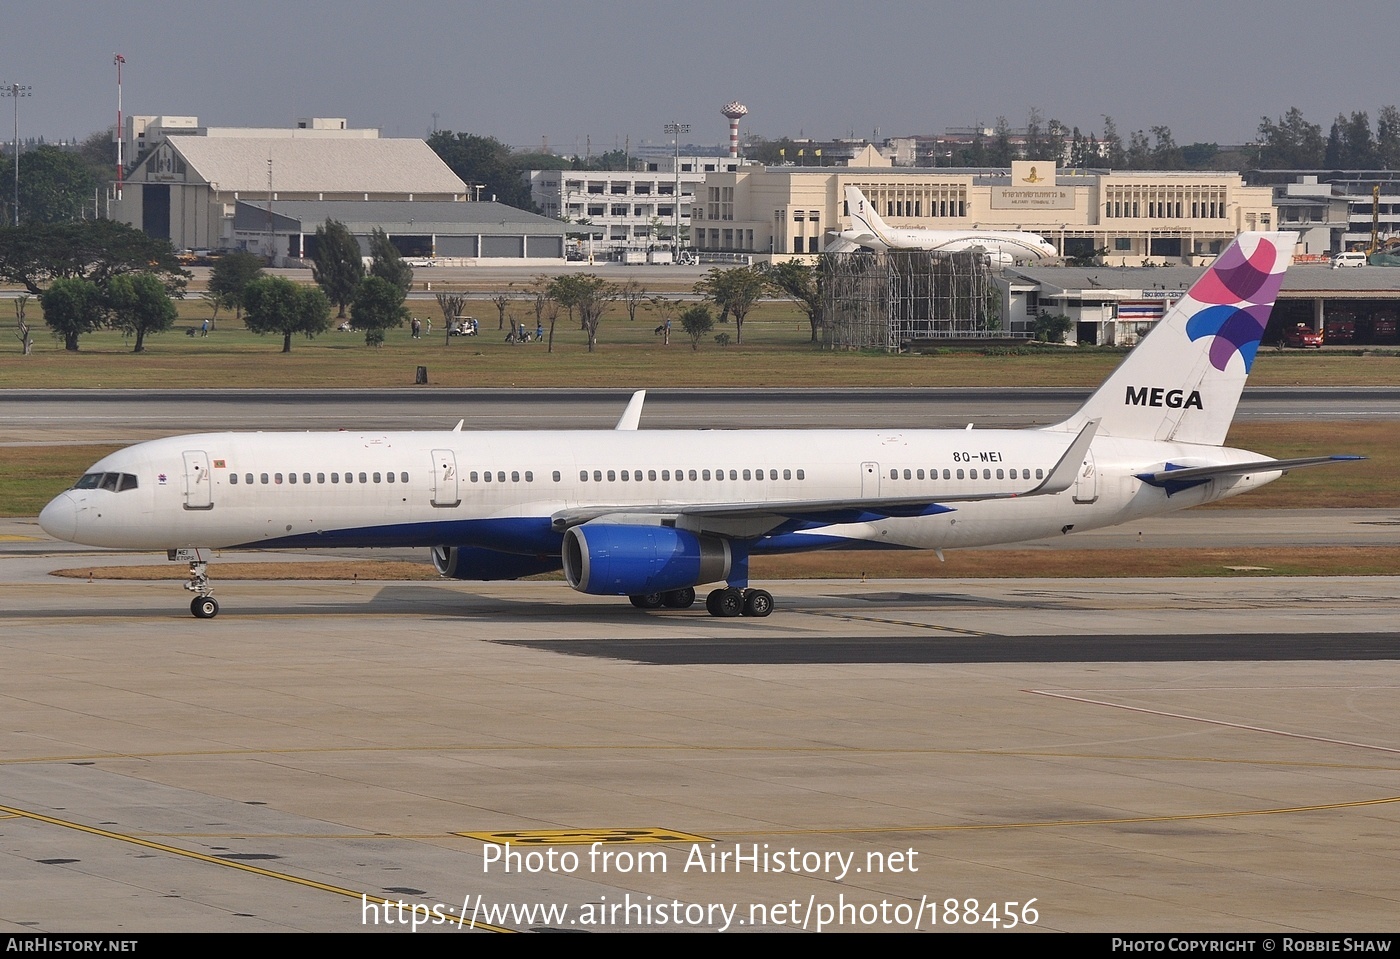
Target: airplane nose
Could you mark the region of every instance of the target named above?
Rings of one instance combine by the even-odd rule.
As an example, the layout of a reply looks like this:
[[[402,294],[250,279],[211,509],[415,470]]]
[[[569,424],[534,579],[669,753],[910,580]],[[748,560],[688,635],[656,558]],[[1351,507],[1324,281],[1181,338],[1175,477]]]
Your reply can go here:
[[[38,518],[39,524],[44,531],[54,538],[71,542],[75,540],[78,508],[70,493],[66,492],[56,497],[43,508]]]

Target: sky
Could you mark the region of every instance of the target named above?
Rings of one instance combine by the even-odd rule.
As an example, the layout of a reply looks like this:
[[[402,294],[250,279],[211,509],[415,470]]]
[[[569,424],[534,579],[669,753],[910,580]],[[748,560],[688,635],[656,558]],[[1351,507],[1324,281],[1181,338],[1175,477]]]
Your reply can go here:
[[[999,115],[1021,127],[1031,109],[1086,131],[1100,132],[1107,113],[1122,134],[1166,124],[1178,142],[1241,143],[1254,137],[1262,116],[1278,117],[1295,105],[1325,133],[1338,113],[1377,109],[1400,100],[1388,66],[1400,50],[1400,2],[1125,0],[834,1],[824,0],[516,0],[510,3],[466,0],[222,0],[127,0],[123,3],[14,0],[0,19],[0,82],[33,87],[27,97],[0,100],[0,138],[11,138],[17,101],[21,138],[78,139],[114,125],[118,103],[113,54],[123,54],[123,108],[127,114],[195,116],[212,126],[291,126],[299,116],[346,117],[352,127],[378,127],[384,136],[424,137],[436,128],[494,136],[512,145],[571,153],[666,142],[664,123],[690,123],[690,141],[709,146],[728,142],[721,106],[736,98],[750,108],[740,132],[769,138],[936,134],[950,126],[993,125]]]

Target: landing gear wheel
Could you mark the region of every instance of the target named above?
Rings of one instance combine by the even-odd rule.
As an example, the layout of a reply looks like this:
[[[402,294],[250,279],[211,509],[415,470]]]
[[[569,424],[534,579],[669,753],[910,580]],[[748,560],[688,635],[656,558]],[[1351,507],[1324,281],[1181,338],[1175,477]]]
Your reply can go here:
[[[768,591],[760,589],[749,589],[744,593],[743,608],[743,615],[750,617],[765,617],[771,614],[774,604],[773,598]]]
[[[653,593],[633,595],[628,598],[633,606],[640,609],[657,609],[662,607],[665,594],[659,592]]]
[[[744,605],[744,598],[741,590],[731,587],[725,587],[713,591],[707,596],[706,603],[707,609],[712,616],[724,618],[736,617],[742,614]]]
[[[218,614],[219,606],[217,600],[211,597],[197,597],[192,600],[190,607],[192,613],[196,618],[209,619],[213,618]]]
[[[688,609],[695,603],[696,593],[694,588],[688,587],[681,589],[669,591],[663,594],[663,602],[666,608],[679,609]]]

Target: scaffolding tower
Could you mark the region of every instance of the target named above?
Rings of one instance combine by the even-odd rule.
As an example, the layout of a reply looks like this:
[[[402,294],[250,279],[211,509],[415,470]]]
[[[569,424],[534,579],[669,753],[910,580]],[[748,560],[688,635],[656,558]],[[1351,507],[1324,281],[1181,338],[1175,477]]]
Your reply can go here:
[[[873,349],[900,350],[912,341],[953,338],[983,338],[999,334],[999,299],[991,280],[991,268],[985,255],[977,252],[951,253],[905,250],[876,253],[824,254],[820,266],[825,294],[825,347],[832,349]]]

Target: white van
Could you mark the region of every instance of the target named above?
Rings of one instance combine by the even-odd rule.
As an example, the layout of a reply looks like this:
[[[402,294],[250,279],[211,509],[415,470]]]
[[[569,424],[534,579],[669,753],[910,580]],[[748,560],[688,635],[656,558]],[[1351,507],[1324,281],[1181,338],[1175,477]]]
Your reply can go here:
[[[1332,268],[1347,267],[1363,267],[1367,265],[1367,257],[1364,252],[1356,251],[1338,253],[1334,256],[1331,262]]]

